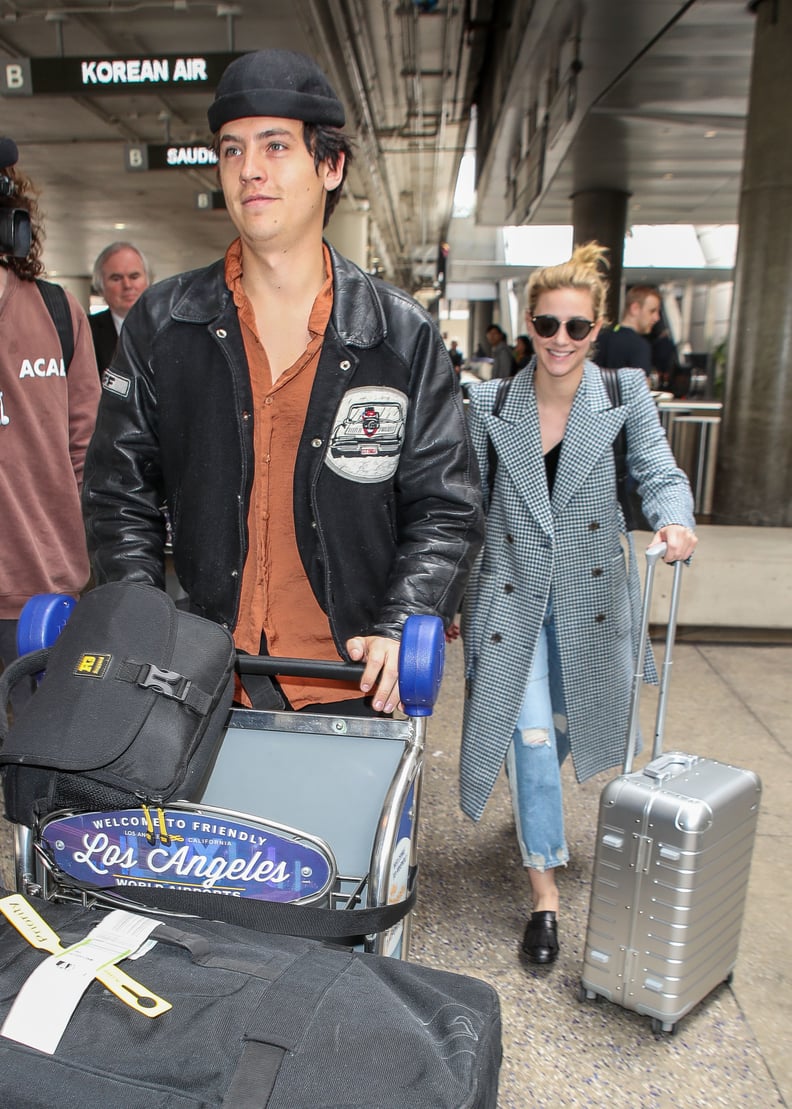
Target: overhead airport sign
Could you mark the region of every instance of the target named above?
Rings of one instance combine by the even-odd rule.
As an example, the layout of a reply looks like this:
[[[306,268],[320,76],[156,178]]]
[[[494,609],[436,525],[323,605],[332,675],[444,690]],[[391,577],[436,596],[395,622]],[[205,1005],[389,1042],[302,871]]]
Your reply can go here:
[[[201,191],[196,194],[196,207],[200,210],[219,210],[226,209],[225,197],[222,190],[217,190]]]
[[[218,160],[214,151],[208,146],[200,144],[171,144],[136,144],[125,147],[125,167],[127,171],[136,172],[151,170],[193,168],[205,168],[215,166]]]
[[[228,64],[241,54],[226,52],[193,56],[177,55],[152,55],[121,58],[93,57],[66,57],[17,59],[0,64],[0,93],[7,96],[27,96],[37,94],[63,94],[155,92],[203,89],[214,89]]]

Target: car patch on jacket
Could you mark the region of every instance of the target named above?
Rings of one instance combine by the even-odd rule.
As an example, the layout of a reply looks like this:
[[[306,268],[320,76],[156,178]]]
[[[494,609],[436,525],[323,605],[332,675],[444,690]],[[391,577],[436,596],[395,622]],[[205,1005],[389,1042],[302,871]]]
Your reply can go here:
[[[340,475],[351,480],[367,483],[374,483],[389,479],[397,469],[403,443],[408,401],[406,394],[393,388],[372,386],[353,389],[344,395],[335,416],[325,460],[328,467]]]

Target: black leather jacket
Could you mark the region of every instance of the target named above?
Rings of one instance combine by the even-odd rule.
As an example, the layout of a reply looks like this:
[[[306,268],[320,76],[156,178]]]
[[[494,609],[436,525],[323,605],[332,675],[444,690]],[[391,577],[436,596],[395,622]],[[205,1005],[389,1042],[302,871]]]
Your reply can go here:
[[[335,297],[297,455],[294,479],[294,516],[298,546],[311,587],[328,618],[340,653],[352,635],[375,634],[396,637],[409,613],[438,613],[447,623],[457,610],[471,565],[483,538],[478,471],[470,446],[458,385],[439,333],[423,310],[403,292],[373,279],[331,249]],[[128,314],[111,368],[105,373],[98,422],[86,461],[83,500],[96,582],[128,578],[164,587],[164,530],[159,505],[167,501],[172,519],[175,570],[194,610],[232,629],[236,623],[248,540],[246,523],[254,468],[252,394],[240,326],[221,260],[206,268],[170,278],[148,289]]]

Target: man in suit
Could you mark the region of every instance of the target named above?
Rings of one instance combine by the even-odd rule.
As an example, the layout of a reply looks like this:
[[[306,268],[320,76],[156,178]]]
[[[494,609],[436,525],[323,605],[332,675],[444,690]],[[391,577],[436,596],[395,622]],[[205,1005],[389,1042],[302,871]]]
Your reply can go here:
[[[96,292],[103,296],[108,306],[106,310],[93,314],[89,318],[100,376],[109,366],[124,319],[134,303],[151,282],[151,272],[143,253],[130,242],[114,242],[105,248],[96,259],[93,272],[93,286]]]

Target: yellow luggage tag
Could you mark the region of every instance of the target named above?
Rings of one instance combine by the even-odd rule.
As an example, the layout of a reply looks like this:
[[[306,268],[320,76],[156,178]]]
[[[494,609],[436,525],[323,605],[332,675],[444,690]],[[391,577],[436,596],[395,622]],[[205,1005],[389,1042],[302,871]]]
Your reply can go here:
[[[56,933],[36,911],[23,896],[15,893],[0,899],[0,911],[32,947],[54,954],[61,954],[65,949]],[[129,1007],[152,1019],[170,1010],[172,1005],[149,990],[116,966],[107,966],[96,974],[96,979]]]

